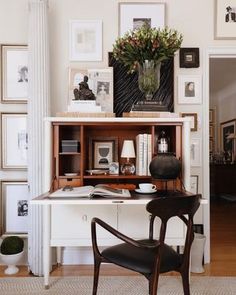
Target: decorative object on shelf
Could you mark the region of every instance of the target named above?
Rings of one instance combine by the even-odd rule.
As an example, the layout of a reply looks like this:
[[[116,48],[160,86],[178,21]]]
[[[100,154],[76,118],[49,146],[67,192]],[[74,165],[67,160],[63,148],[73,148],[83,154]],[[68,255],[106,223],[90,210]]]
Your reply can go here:
[[[180,48],[180,52],[179,57],[180,68],[198,68],[199,66],[199,48]]]
[[[201,104],[202,102],[202,79],[200,75],[194,75],[190,76],[186,75],[179,75],[178,78],[178,103],[181,104]]]
[[[128,73],[132,73],[142,68],[146,70],[145,74],[140,70],[141,77],[139,77],[139,88],[146,94],[146,100],[150,100],[155,92],[159,88],[160,70],[160,63],[174,56],[174,54],[180,47],[182,40],[182,35],[175,30],[166,28],[162,29],[152,28],[147,24],[145,24],[139,28],[132,31],[128,31],[123,37],[117,39],[113,47],[113,54],[115,59],[127,67]],[[162,104],[160,100],[158,104]]]
[[[70,48],[70,61],[102,61],[102,20],[71,20],[69,24]]]
[[[175,157],[174,153],[158,153],[158,155],[153,158],[151,162],[149,167],[151,175],[154,179],[167,180],[169,180],[176,179],[179,175],[181,168],[181,162]]]
[[[1,45],[1,54],[2,76],[2,95],[1,99],[3,103],[26,103],[28,98],[28,49],[26,45]]]
[[[165,131],[161,131],[161,132],[158,139],[158,153],[167,153],[168,151],[168,141],[169,141],[166,135]]]
[[[2,152],[1,163],[2,169],[26,170],[27,166],[27,155],[28,145],[27,122],[27,114],[23,113],[1,113],[1,127],[2,131],[1,136],[2,147],[1,152]]]
[[[144,23],[148,24],[152,27],[160,28],[164,28],[165,24],[165,3],[139,3],[135,2],[135,3],[128,2],[124,3],[119,3],[119,36],[123,36],[127,31],[140,28]]]
[[[197,131],[197,121],[198,123],[197,115],[199,114],[195,113],[181,113],[181,116],[184,117],[190,117],[191,119],[190,125],[191,131]]]
[[[69,98],[68,111],[72,112],[75,111],[88,113],[89,112],[106,112],[113,113],[113,68],[111,67],[101,69],[90,69],[86,70],[76,69],[69,69]]]
[[[215,0],[214,22],[214,38],[217,39],[225,39],[231,40],[236,39],[235,25],[236,19],[236,1],[234,0],[229,1],[227,0]]]
[[[93,169],[91,170],[87,170],[85,171],[91,175],[91,176],[94,175],[107,175],[109,172],[109,170],[105,169],[107,170],[103,169],[105,170]]]
[[[119,162],[111,162],[109,165],[109,174],[114,175],[118,175],[119,173]]]
[[[103,169],[108,170],[109,168],[109,163],[114,162],[118,162],[118,138],[116,137],[90,137],[89,140],[89,168],[92,169],[96,169],[100,170]]]
[[[9,266],[5,269],[4,273],[8,275],[12,275],[17,273],[19,270],[16,266],[16,265],[22,258],[24,254],[24,243],[23,239],[17,236],[9,236],[5,238],[4,238],[1,244],[0,251],[0,257],[3,263]]]
[[[124,140],[121,154],[121,158],[127,158],[127,161],[122,165],[121,166],[121,173],[125,175],[131,175],[135,173],[135,165],[132,163],[131,163],[129,159],[131,158],[135,158],[135,153],[133,140]]]

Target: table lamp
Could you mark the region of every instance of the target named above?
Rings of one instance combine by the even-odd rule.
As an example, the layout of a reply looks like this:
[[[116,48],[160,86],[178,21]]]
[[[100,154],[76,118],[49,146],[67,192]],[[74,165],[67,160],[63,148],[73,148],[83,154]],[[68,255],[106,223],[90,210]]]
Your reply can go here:
[[[124,140],[121,154],[121,158],[127,158],[126,162],[122,165],[121,166],[121,173],[125,175],[131,175],[135,173],[135,165],[128,160],[131,158],[135,158],[135,153],[133,140]]]
[[[232,140],[232,152],[231,150],[232,154],[231,159],[231,163],[234,164],[235,158],[235,154],[234,152],[235,148],[235,144],[234,140],[236,139],[236,134],[232,133],[231,133],[226,137],[228,141],[229,140]]]

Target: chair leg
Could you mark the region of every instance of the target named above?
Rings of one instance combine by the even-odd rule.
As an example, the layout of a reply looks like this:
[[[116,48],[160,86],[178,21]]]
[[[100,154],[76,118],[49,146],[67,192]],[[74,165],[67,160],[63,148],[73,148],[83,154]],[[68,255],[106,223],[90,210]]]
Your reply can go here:
[[[155,295],[157,294],[158,282],[159,277],[154,278],[156,279],[151,279],[150,277],[149,284],[149,295]]]
[[[184,294],[185,295],[190,295],[190,291],[189,280],[189,272],[187,271],[183,271],[185,272],[181,273],[183,286]]]
[[[93,290],[92,294],[95,295],[97,294],[98,280],[99,278],[99,274],[101,262],[99,259],[99,261],[95,261],[94,264],[94,270],[93,285]]]

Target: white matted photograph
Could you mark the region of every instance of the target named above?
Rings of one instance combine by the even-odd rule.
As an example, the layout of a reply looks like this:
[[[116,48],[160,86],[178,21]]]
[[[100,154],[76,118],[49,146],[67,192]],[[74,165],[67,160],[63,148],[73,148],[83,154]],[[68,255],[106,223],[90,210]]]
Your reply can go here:
[[[190,180],[190,192],[194,194],[198,194],[198,175],[191,175]]]
[[[119,36],[123,36],[127,31],[136,29],[140,28],[143,24],[147,23],[150,27],[154,28],[154,27],[163,29],[165,26],[165,3],[136,3],[129,2],[125,3],[119,3]]]
[[[178,78],[178,103],[181,104],[201,104],[202,102],[202,80],[200,75],[191,75],[193,76],[185,75],[179,75]]]
[[[23,45],[1,45],[1,62],[2,70],[1,68],[2,84],[2,89],[1,98],[2,102],[11,103],[26,103],[28,96],[28,50],[27,46]]]
[[[27,114],[23,113],[1,113],[1,126],[2,130],[1,135],[2,148],[1,163],[2,169],[8,169],[21,170],[27,168],[27,155],[28,145],[27,122]]]
[[[197,167],[201,166],[202,160],[201,161],[202,156],[201,145],[201,139],[199,138],[193,138],[191,139],[190,148],[190,162],[192,167]]]
[[[226,39],[231,40],[236,39],[236,0],[215,0],[214,21],[214,35],[215,39]]]
[[[2,207],[3,216],[2,214],[3,219],[2,220],[3,234],[24,234],[28,232],[28,202],[29,200],[28,185],[26,181],[1,181],[2,203]]]
[[[70,61],[102,61],[102,20],[70,20],[69,25],[69,49],[70,55],[69,57]]]
[[[90,69],[86,70],[74,69],[69,69],[69,104],[68,111],[81,111],[82,113],[84,107],[86,112],[113,112],[113,68],[111,67],[101,69]],[[88,92],[89,100],[86,95]]]

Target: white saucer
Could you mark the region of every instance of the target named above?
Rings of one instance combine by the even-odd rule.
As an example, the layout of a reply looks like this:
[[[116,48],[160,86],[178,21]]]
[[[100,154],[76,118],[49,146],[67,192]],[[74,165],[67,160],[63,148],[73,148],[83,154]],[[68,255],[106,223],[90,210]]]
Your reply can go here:
[[[143,194],[149,194],[154,193],[158,190],[157,189],[153,189],[147,192],[145,192],[140,189],[135,189],[135,192]]]

